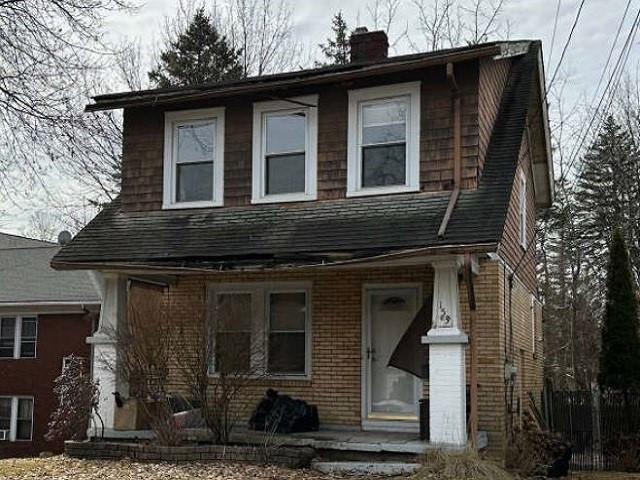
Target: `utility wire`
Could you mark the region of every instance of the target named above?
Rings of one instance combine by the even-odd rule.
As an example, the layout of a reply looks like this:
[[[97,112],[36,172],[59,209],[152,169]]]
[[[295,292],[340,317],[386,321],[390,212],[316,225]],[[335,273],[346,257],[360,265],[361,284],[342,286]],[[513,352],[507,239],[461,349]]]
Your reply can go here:
[[[562,0],[558,0],[556,9],[555,14],[553,30],[549,53],[549,65],[551,64],[552,56],[555,43],[556,34],[557,32],[557,28],[561,3]]]
[[[547,89],[548,90],[552,87],[560,67],[562,63],[566,53],[576,27],[580,18],[582,10],[586,0],[582,0],[580,4],[572,26],[568,37],[563,48],[560,58],[557,64]]]

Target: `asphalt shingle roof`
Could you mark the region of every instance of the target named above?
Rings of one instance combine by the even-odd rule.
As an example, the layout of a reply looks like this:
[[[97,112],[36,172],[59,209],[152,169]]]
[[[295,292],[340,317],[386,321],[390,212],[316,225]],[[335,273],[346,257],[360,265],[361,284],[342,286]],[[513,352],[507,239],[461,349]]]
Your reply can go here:
[[[449,195],[424,193],[337,200],[290,205],[261,205],[207,210],[139,212],[135,213],[122,211],[117,200],[102,212],[53,258],[54,266],[68,268],[76,264],[132,263],[142,265],[201,266],[228,266],[257,260],[266,263],[285,263],[327,259],[338,253],[360,256],[385,253],[405,249],[443,246],[496,244],[501,240],[529,104],[536,67],[537,43],[532,43],[528,53],[514,60],[490,142],[484,169],[477,190],[462,190],[443,239],[437,233],[448,203]]]
[[[52,269],[49,262],[60,249],[57,245],[45,242],[0,233],[0,308],[3,304],[32,303],[45,303],[49,302],[62,303],[98,303],[100,298],[87,272],[77,271],[59,272]]]

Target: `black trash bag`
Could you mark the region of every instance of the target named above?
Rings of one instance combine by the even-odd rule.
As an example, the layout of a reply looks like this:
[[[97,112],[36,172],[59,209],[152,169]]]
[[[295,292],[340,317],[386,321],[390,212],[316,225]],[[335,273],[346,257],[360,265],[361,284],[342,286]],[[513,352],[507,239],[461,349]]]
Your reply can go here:
[[[272,431],[278,433],[293,433],[300,432],[317,431],[319,427],[319,421],[317,407],[309,404],[302,400],[294,399],[287,395],[281,395],[273,389],[269,389],[254,411],[250,419],[249,424],[250,428],[254,430],[265,431]]]
[[[556,441],[552,446],[553,459],[547,470],[547,478],[562,478],[567,477],[569,473],[570,463],[572,456],[572,448],[567,442]]]

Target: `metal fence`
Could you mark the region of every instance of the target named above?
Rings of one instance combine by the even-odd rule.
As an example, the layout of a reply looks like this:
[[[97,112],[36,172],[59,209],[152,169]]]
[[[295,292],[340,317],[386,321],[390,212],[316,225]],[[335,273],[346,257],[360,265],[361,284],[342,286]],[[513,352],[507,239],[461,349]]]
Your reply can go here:
[[[552,431],[561,435],[562,439],[571,443],[573,453],[571,467],[578,470],[601,470],[608,471],[619,470],[623,471],[640,470],[640,393],[603,392],[595,391],[544,391],[542,405],[547,424]]]

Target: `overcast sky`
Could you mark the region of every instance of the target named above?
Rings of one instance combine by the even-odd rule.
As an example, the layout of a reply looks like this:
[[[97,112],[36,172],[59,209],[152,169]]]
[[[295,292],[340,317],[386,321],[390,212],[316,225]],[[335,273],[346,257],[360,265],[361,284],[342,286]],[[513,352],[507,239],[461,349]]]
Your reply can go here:
[[[561,69],[564,88],[562,94],[566,110],[570,110],[578,104],[584,109],[591,100],[628,0],[586,0]],[[547,81],[554,71],[579,7],[579,0],[505,0],[503,19],[508,26],[509,39],[542,39],[545,58]],[[350,27],[365,25],[371,27],[366,9],[371,0],[348,1],[342,0],[291,0],[295,36],[311,51],[316,51],[317,44],[324,41],[329,34],[331,16],[341,8]],[[176,0],[147,0],[135,14],[114,13],[108,20],[107,31],[113,41],[136,38],[141,42],[144,53],[157,52],[163,19],[175,12]],[[29,216],[35,210],[46,209],[46,200],[35,194],[30,196],[29,201],[21,202],[21,208],[10,207],[8,220],[0,228],[5,231],[24,234]],[[412,0],[404,0],[404,6],[398,13],[396,24],[398,31],[406,26],[413,41],[419,44],[421,36],[416,23],[416,11]],[[631,5],[617,46],[621,46],[640,6],[640,0],[631,0]],[[639,57],[636,39],[627,67],[630,74],[635,76]],[[555,13],[559,2],[560,6],[555,43],[551,49]],[[392,55],[410,52],[407,42],[402,42]],[[613,58],[617,59],[617,49]]]

